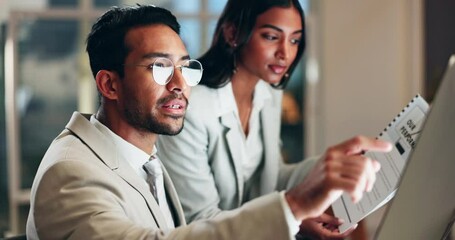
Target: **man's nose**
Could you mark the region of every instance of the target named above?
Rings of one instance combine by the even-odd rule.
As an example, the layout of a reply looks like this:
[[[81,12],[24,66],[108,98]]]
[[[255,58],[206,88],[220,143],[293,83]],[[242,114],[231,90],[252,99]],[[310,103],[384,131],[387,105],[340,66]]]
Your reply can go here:
[[[174,71],[172,78],[166,86],[167,90],[171,92],[182,93],[188,86],[180,70],[181,69],[175,68]]]

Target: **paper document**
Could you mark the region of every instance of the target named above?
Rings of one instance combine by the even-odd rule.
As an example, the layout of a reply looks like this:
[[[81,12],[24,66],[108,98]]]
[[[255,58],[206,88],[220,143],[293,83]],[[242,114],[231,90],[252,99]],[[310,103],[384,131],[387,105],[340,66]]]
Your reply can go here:
[[[378,161],[381,165],[381,169],[376,175],[376,182],[371,192],[366,192],[360,202],[356,204],[352,202],[351,197],[345,193],[336,201],[331,205],[335,216],[346,221],[339,228],[340,232],[344,232],[356,224],[365,217],[385,204],[394,196],[399,180],[407,160],[415,145],[428,111],[429,107],[426,101],[418,94],[388,125],[380,134],[378,138],[391,142],[394,146],[391,152],[387,153],[375,152],[366,152],[365,155]]]

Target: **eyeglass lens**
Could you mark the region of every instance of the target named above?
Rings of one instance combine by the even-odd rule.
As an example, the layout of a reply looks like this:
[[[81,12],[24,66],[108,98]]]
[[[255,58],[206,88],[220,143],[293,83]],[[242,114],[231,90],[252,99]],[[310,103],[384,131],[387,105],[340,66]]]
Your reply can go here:
[[[165,58],[157,58],[153,64],[152,68],[152,72],[154,80],[160,85],[164,85],[168,83],[172,77],[174,72],[174,64],[169,59]],[[200,81],[202,76],[202,66],[200,62],[196,60],[187,60],[182,66],[178,66],[182,73],[184,79],[189,86],[193,86],[197,85]]]

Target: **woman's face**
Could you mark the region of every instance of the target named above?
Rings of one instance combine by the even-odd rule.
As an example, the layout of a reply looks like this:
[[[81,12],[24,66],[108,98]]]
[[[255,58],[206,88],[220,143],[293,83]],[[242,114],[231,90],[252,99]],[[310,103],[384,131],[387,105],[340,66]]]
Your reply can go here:
[[[239,59],[237,59],[237,72],[249,78],[262,79],[269,83],[274,84],[279,83],[282,78],[286,73],[296,57],[302,36],[302,30],[301,17],[298,11],[294,7],[288,8],[274,7],[258,16],[250,39],[240,51]]]

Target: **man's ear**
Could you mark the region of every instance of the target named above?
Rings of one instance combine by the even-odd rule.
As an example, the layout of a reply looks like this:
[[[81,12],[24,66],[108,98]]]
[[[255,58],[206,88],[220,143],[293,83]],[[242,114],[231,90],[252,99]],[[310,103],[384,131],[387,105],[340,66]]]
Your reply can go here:
[[[237,38],[236,33],[237,35],[237,30],[235,26],[231,23],[226,23],[223,27],[223,35],[225,40],[232,48],[236,48],[238,44],[237,42]]]
[[[118,74],[112,71],[105,70],[101,70],[97,73],[95,78],[98,90],[101,94],[104,97],[111,100],[114,100],[118,98],[119,83],[119,79]]]

